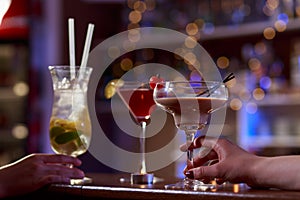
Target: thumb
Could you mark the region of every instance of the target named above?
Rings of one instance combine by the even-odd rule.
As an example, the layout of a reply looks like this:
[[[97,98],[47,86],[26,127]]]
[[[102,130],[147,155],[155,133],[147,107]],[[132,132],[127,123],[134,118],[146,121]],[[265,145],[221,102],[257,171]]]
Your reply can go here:
[[[187,144],[185,143],[183,144],[181,144],[180,147],[180,151],[185,152],[187,152],[188,148]]]

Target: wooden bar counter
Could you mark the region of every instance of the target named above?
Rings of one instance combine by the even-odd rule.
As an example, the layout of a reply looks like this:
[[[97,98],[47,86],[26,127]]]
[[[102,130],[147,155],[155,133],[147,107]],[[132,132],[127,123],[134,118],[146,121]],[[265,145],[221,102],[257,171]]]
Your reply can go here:
[[[218,186],[216,190],[212,191],[197,191],[175,190],[168,190],[164,189],[164,185],[170,183],[174,183],[179,180],[166,180],[149,185],[134,185],[130,184],[130,174],[86,174],[93,179],[93,183],[79,186],[77,185],[73,185],[53,184],[31,195],[29,199],[37,199],[37,197],[51,199],[74,199],[72,200],[81,199],[141,199],[150,200],[155,199],[172,200],[177,199],[196,200],[235,200],[239,199],[246,200],[287,200],[291,199],[296,200],[300,200],[300,191],[288,191],[272,189],[258,190],[249,188],[244,184],[225,184]],[[123,178],[123,183],[119,180]]]

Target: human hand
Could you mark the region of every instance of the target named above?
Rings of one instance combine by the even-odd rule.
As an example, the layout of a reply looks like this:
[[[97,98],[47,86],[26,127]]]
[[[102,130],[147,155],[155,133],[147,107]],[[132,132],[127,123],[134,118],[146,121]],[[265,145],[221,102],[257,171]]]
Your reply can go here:
[[[84,172],[80,170],[76,167],[81,165],[81,161],[77,158],[71,157],[71,156],[51,154],[31,154],[11,164],[0,167],[0,198],[4,197],[20,195],[32,192],[48,184],[53,183],[70,183],[70,179],[75,178],[84,178]],[[75,166],[71,168],[67,165],[72,165]]]
[[[195,179],[201,180],[206,183],[214,179],[216,180],[218,184],[222,184],[223,182],[228,181],[232,183],[240,183],[242,182],[251,184],[254,180],[251,180],[251,165],[247,165],[246,163],[251,163],[256,161],[258,157],[251,153],[247,152],[238,146],[230,142],[229,140],[222,138],[216,139],[218,138],[205,137],[203,136],[198,138],[193,142],[189,148],[194,149],[204,147],[204,151],[194,157],[193,161],[192,166],[187,166],[184,172],[187,177]],[[218,160],[218,162],[213,163],[209,165],[206,163],[211,160]]]

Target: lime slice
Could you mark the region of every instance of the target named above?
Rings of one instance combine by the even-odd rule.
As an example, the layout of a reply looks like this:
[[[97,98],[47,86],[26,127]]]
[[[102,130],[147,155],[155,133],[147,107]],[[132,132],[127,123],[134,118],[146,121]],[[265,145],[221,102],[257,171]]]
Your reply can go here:
[[[105,89],[104,94],[107,99],[110,99],[116,92],[116,87],[119,87],[123,85],[124,83],[124,81],[120,79],[115,79],[111,80],[106,86]]]
[[[59,126],[55,126],[51,128],[50,131],[50,137],[53,138],[54,138],[64,133],[65,131],[65,129]]]
[[[58,144],[64,144],[76,139],[79,138],[79,133],[74,131],[70,131],[72,132],[66,132],[59,135],[55,138],[55,142]]]

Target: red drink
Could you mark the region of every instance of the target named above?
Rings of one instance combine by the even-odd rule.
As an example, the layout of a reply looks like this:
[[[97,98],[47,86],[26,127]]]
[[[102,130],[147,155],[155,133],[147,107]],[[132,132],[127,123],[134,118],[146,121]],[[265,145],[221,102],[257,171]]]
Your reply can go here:
[[[148,88],[144,88],[128,89],[119,88],[118,93],[120,94],[119,95],[127,106],[131,113],[139,123],[146,121],[149,119],[151,114],[155,107],[155,103],[153,99],[153,90]]]

